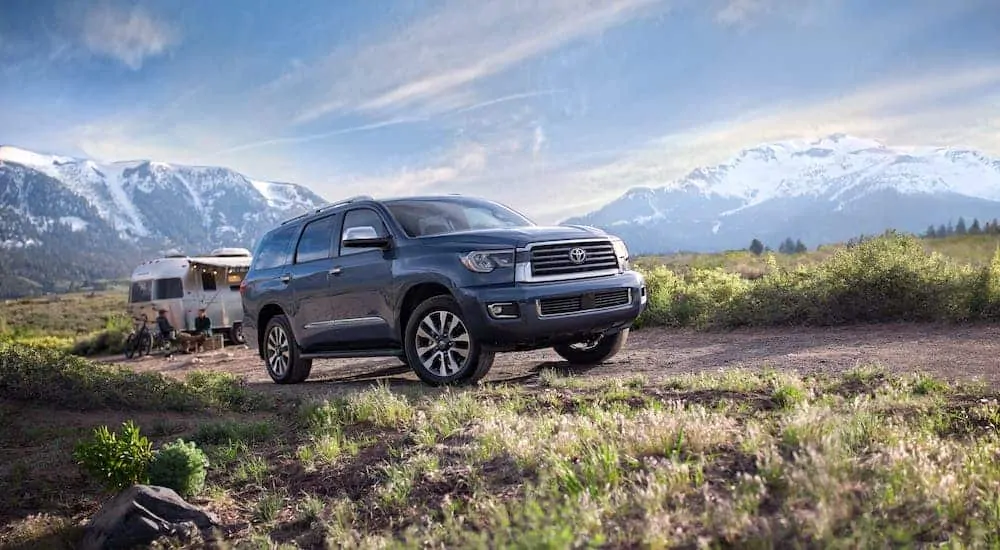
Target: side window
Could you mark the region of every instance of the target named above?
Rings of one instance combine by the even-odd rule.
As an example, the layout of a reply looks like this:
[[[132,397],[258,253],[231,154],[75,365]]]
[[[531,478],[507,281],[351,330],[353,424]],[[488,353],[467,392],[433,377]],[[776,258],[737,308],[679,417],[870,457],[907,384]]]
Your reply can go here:
[[[154,289],[154,299],[158,300],[183,298],[183,286],[181,278],[165,278],[155,280]]]
[[[373,210],[365,208],[359,208],[348,212],[345,216],[341,236],[341,243],[348,229],[354,227],[359,227],[368,226],[373,227],[379,236],[383,236],[387,235],[387,229],[380,215]],[[375,248],[355,248],[345,247],[341,244],[340,249],[340,256],[359,253],[372,250],[378,250]]]
[[[203,286],[203,290],[208,291],[215,291],[217,288],[216,278],[213,272],[206,271],[202,271],[201,276]]]
[[[296,251],[295,263],[298,264],[330,258],[334,240],[336,216],[328,216],[313,221],[306,225],[300,237]]]
[[[140,280],[132,283],[130,293],[130,302],[136,303],[137,302],[148,302],[152,300],[152,280]]]
[[[288,260],[289,243],[298,226],[293,225],[280,228],[265,236],[258,248],[253,260],[253,267],[257,270],[265,270],[284,266]]]

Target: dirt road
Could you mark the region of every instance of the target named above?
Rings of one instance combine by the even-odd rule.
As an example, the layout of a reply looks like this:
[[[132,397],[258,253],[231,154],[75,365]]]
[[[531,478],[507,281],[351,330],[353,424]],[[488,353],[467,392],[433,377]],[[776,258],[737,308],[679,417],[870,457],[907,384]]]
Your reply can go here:
[[[887,325],[821,328],[758,329],[708,333],[683,330],[648,329],[633,332],[625,350],[611,362],[585,371],[575,371],[582,375],[599,377],[638,373],[653,379],[685,373],[740,367],[757,368],[768,366],[807,373],[814,372],[836,373],[859,365],[876,363],[898,372],[927,371],[945,379],[980,379],[1000,388],[1000,325],[961,326],[929,324],[893,324]],[[418,384],[416,377],[395,359],[316,360],[309,382],[293,388],[280,387],[270,382],[259,358],[245,347],[230,347],[222,351],[176,356],[170,359],[154,356],[130,361],[119,358],[108,359],[141,371],[154,371],[173,376],[182,376],[194,370],[217,370],[235,373],[246,377],[249,383],[269,391],[335,393],[379,380],[405,386]],[[557,355],[548,350],[526,353],[500,354],[487,380],[530,383],[544,367],[565,367]]]

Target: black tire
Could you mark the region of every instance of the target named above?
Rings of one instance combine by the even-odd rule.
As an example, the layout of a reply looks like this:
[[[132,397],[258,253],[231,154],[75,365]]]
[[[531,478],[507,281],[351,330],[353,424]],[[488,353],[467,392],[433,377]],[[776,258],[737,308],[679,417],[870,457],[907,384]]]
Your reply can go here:
[[[629,329],[626,328],[615,334],[601,337],[596,343],[584,349],[571,347],[575,344],[561,344],[553,347],[554,351],[568,362],[574,365],[587,366],[603,363],[617,354],[624,346],[628,339]]]
[[[243,329],[241,323],[236,323],[228,330],[228,337],[231,343],[237,345],[241,345],[245,343],[245,338],[243,335]]]
[[[264,355],[265,368],[273,381],[279,384],[296,384],[305,381],[311,372],[312,364],[312,359],[302,358],[298,347],[286,316],[282,315],[276,315],[270,319],[266,326],[262,343]]]
[[[140,335],[137,346],[138,348],[138,354],[141,358],[142,355],[151,355],[152,351],[152,338],[149,333],[145,333]]]
[[[125,342],[123,346],[124,348],[124,354],[127,359],[132,359],[135,355],[138,348],[138,344],[137,339],[135,333],[130,333],[127,337]]]
[[[405,361],[424,383],[434,386],[475,384],[486,375],[493,365],[495,353],[486,351],[469,333],[459,305],[451,296],[434,296],[419,304],[411,314],[404,333]],[[440,348],[430,342],[440,335],[441,325],[446,319],[452,330],[446,335]],[[424,352],[424,357],[431,366],[426,365],[418,348],[418,340],[427,345],[420,346]],[[436,373],[431,367],[444,368],[444,374],[439,368]],[[425,320],[429,322],[423,329],[421,325]],[[466,352],[463,359],[462,351]]]

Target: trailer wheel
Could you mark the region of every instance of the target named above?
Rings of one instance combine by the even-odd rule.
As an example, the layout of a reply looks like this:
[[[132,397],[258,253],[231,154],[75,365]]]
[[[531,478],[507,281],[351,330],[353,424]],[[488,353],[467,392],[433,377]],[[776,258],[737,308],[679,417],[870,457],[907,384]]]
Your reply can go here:
[[[243,334],[243,328],[241,323],[234,323],[231,329],[229,330],[228,335],[229,340],[234,344],[241,345],[245,343],[245,338]]]

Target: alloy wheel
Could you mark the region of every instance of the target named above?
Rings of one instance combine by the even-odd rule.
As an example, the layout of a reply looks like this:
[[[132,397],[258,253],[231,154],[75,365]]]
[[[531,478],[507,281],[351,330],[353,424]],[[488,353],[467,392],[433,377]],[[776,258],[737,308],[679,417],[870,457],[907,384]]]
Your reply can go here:
[[[268,334],[266,345],[266,355],[268,367],[275,376],[279,377],[283,377],[287,372],[290,362],[289,343],[287,335],[283,328],[279,326],[274,326]]]
[[[454,375],[466,367],[470,358],[471,346],[469,333],[463,321],[455,314],[446,310],[437,310],[429,313],[421,320],[415,334],[415,347],[422,365],[429,371],[443,377]]]

